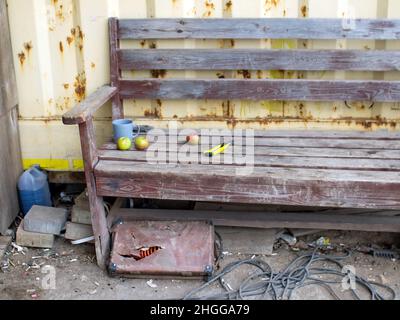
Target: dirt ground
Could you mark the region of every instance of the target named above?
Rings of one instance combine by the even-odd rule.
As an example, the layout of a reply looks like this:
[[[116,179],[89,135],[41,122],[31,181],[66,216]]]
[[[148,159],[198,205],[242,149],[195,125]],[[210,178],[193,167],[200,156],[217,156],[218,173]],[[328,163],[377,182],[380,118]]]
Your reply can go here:
[[[9,251],[8,257],[11,262],[8,268],[0,273],[0,299],[21,299],[34,300],[71,299],[75,300],[90,299],[128,299],[180,299],[188,292],[204,283],[202,280],[163,280],[153,279],[152,283],[153,287],[148,284],[149,279],[111,278],[96,266],[94,252],[94,246],[89,244],[74,246],[63,239],[58,238],[52,250],[34,249],[24,249],[24,253],[19,252],[15,249]],[[355,266],[357,274],[370,280],[389,285],[395,290],[398,299],[400,291],[399,261],[385,258],[380,258],[360,252],[353,252],[351,257],[346,259],[343,263]],[[398,234],[328,231],[299,238],[306,243],[310,243],[322,236],[329,237],[333,247],[353,249],[363,245],[375,244],[384,247],[398,246],[400,241]],[[272,256],[259,256],[265,261],[271,265],[274,271],[282,270],[296,257],[307,252],[311,252],[313,248],[298,251],[294,251],[285,242],[277,242]],[[300,300],[305,299],[333,299],[328,291],[318,286],[310,286],[296,291],[292,298]],[[43,289],[43,280],[49,271],[42,269],[46,264],[55,267],[55,289]],[[227,280],[235,287],[237,280],[246,278],[250,272],[249,268],[245,267],[228,276]],[[233,261],[250,257],[231,252],[222,259],[221,266]],[[341,298],[348,299],[352,297],[338,288],[338,293]],[[208,292],[221,292],[215,284]],[[342,254],[333,250],[329,254]]]

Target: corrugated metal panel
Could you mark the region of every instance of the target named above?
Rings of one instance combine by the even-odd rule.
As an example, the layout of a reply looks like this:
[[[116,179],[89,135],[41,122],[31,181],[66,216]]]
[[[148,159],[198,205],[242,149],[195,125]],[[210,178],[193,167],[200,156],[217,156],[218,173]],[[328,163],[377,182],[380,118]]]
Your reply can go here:
[[[41,164],[51,170],[76,170],[82,166],[77,128],[63,126],[60,120],[63,113],[98,87],[109,81],[107,18],[114,15],[122,18],[185,17],[202,18],[277,17],[319,17],[400,18],[400,2],[396,0],[155,0],[8,0],[9,11],[20,104],[20,126],[23,157],[25,166],[33,162]],[[376,104],[372,110],[361,102],[352,104],[350,109],[342,101],[326,103],[307,103],[262,101],[256,102],[238,101],[125,101],[126,114],[143,123],[166,127],[169,120],[176,119],[182,127],[249,127],[257,129],[281,128],[356,129],[399,129],[400,115],[400,104]],[[348,41],[315,41],[269,40],[240,40],[126,41],[122,45],[127,48],[290,48],[346,48],[371,49],[377,48],[400,49],[400,42]],[[344,79],[362,78],[375,79],[399,79],[399,73],[297,72],[263,71],[250,72],[244,69],[237,72],[207,71],[188,71],[147,72],[139,71],[126,72],[125,76],[135,78],[146,76],[171,78],[176,77],[194,78],[198,77],[215,78],[220,77],[285,78]],[[111,134],[110,109],[106,107],[98,113],[97,132],[100,142]]]

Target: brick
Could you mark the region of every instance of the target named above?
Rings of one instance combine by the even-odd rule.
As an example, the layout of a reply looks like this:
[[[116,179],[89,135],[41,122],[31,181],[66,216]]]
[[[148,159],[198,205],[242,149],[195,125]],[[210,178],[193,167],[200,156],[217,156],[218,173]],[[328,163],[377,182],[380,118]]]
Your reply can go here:
[[[24,247],[47,248],[52,248],[54,243],[54,238],[56,237],[52,234],[45,234],[25,231],[24,228],[24,222],[23,220],[17,230],[16,243],[19,245]]]
[[[72,209],[71,216],[71,221],[75,223],[90,225],[92,224],[91,217],[91,213],[89,209],[82,208],[76,205],[74,205]]]
[[[231,253],[271,255],[273,252],[273,247],[276,237],[277,229],[261,229],[237,227],[216,227],[216,231],[221,235],[223,246],[223,250]]]
[[[65,238],[69,240],[78,240],[93,236],[92,226],[91,225],[81,224],[71,222],[67,222],[66,227],[66,229]]]
[[[26,231],[46,234],[50,234],[59,235],[63,229],[65,225],[68,215],[67,209],[59,208],[48,207],[38,206],[33,206],[30,210],[25,217],[24,222],[24,230]]]
[[[10,236],[0,236],[0,260],[2,259],[4,255],[12,241],[12,237]]]

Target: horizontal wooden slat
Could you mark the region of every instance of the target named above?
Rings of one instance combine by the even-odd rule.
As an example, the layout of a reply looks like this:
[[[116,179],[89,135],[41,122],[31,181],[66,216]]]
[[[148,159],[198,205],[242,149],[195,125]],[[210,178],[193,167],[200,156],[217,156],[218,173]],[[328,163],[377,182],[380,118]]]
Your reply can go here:
[[[400,209],[400,172],[308,169],[255,167],[250,175],[238,175],[239,166],[206,165],[159,165],[127,161],[110,161],[100,160],[95,170],[97,193],[102,196],[130,197],[168,199],[183,199],[197,201],[215,201],[243,203],[264,203],[288,205],[310,205],[332,207],[372,208],[389,209]]]
[[[244,214],[240,211],[226,211],[184,210],[141,209],[118,209],[109,216],[110,224],[117,221],[123,221],[125,222],[139,220],[177,220],[212,221],[215,226],[247,227],[252,228],[297,228],[329,230],[343,230],[389,232],[400,232],[400,217],[396,216],[392,217],[379,215],[368,216],[364,215],[350,214],[345,215],[332,213],[328,214],[324,213],[282,212],[255,212],[249,211]]]
[[[355,140],[400,140],[400,131],[376,130],[378,131],[359,131],[351,130],[353,131],[343,130],[339,131],[329,130],[252,130],[255,138],[295,138],[307,140],[307,139],[316,140],[329,140],[333,139],[348,140],[348,139]],[[192,133],[195,132],[201,136],[210,137],[232,137],[236,134],[237,135],[245,136],[245,132],[250,129],[234,129],[236,130],[217,128],[206,129],[198,128],[182,129],[178,130],[170,129],[163,129],[157,128],[157,132],[163,131],[165,135],[173,134],[177,136],[181,139],[184,139],[188,133],[188,130]]]
[[[308,170],[279,168],[255,168],[251,175],[256,178],[260,178],[268,176],[272,179],[296,180],[323,180],[334,183],[339,181],[346,182],[371,182],[393,184],[400,184],[400,173],[396,172],[356,171],[358,170],[324,170],[320,169],[316,170],[312,169]],[[177,173],[183,176],[187,174],[212,176],[217,175],[235,177],[236,173],[236,169],[240,169],[241,167],[232,166],[208,165],[208,170],[204,171],[204,166],[200,165],[170,164],[172,165],[155,165],[143,163],[136,163],[132,161],[111,161],[101,160],[95,168],[95,172],[100,176],[133,177],[136,173],[153,172],[158,174],[163,173]]]
[[[400,39],[400,20],[368,19],[354,19],[350,20],[342,19],[325,19],[277,18],[266,18],[264,19],[145,19],[119,20],[119,38],[124,39],[261,39],[265,38],[276,39],[338,39],[342,38],[351,39],[366,39],[393,40]]]
[[[400,171],[400,161],[396,160],[356,158],[340,158],[318,157],[309,157],[305,156],[301,157],[269,155],[268,156],[260,155],[255,155],[253,159],[255,166],[291,168],[339,169],[349,170],[392,171]],[[247,153],[232,155],[232,149],[228,149],[224,154],[211,158],[201,153],[195,152],[188,154],[179,151],[161,152],[153,153],[149,152],[131,151],[100,150],[99,155],[100,159],[109,160],[124,160],[144,162],[151,161],[156,162],[160,161],[165,162],[170,159],[184,163],[201,164],[206,165],[220,162],[223,165],[229,165],[237,163],[240,160],[242,165]]]
[[[359,50],[284,50],[226,49],[222,50],[194,49],[179,50],[175,49],[145,49],[129,50],[125,49],[119,51],[120,67],[125,70],[167,69],[174,70],[236,70],[240,69],[253,70],[306,70],[310,71],[331,70],[376,71],[400,70],[400,51],[376,50],[363,51]]]
[[[291,148],[295,147],[312,148],[333,148],[350,149],[348,150],[357,149],[386,150],[398,150],[400,154],[400,142],[396,140],[391,140],[379,141],[375,140],[339,139],[306,139],[293,137],[291,138],[283,138],[278,137],[274,138],[254,138],[254,147],[280,147]],[[204,137],[202,143],[212,146],[212,144],[216,145],[223,142],[228,143],[236,141],[232,138],[218,138],[214,137],[207,140]],[[152,142],[165,143],[171,140],[168,136],[161,136],[148,134],[148,139]],[[179,137],[177,140],[177,144],[182,144],[186,141],[185,137]],[[244,139],[243,139],[242,145],[246,144]]]
[[[270,100],[324,101],[348,100],[359,101],[370,101],[393,102],[400,101],[400,81],[365,81],[343,80],[332,81],[310,80],[284,80],[280,79],[270,80],[257,80],[249,79],[245,80],[231,79],[210,80],[170,79],[162,80],[147,79],[143,80],[120,80],[122,98],[149,99],[217,99]]]
[[[328,148],[291,147],[269,147],[259,146],[251,150],[247,150],[243,149],[243,152],[250,152],[247,154],[252,154],[260,156],[273,156],[308,157],[313,158],[317,157],[334,158],[350,158],[373,159],[383,159],[400,160],[400,150],[393,150],[361,149]],[[169,151],[180,150],[183,144],[177,144],[179,145],[171,146],[167,145],[158,147],[158,151]],[[100,150],[116,151],[118,147],[113,143],[108,143],[101,146]],[[189,150],[189,152],[195,152],[201,150],[201,147],[193,146],[189,146],[185,145],[185,150]],[[135,150],[133,146],[131,150]]]

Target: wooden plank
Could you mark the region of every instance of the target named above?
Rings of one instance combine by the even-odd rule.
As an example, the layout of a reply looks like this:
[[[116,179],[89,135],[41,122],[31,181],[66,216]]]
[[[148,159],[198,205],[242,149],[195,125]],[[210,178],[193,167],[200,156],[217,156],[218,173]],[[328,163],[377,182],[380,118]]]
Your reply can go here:
[[[400,39],[400,20],[396,19],[391,20],[385,19],[353,19],[349,21],[345,19],[325,19],[279,18],[270,18],[266,19],[121,19],[119,27],[119,38],[124,39],[262,39],[266,38],[273,39],[362,39],[395,40]]]
[[[252,228],[299,228],[310,229],[333,230],[348,230],[378,232],[400,232],[400,217],[370,216],[326,214],[317,213],[265,212],[253,212],[251,211],[244,213],[240,211],[204,211],[182,210],[139,209],[120,209],[112,218],[130,221],[146,219],[147,220],[203,220],[212,221],[215,226],[247,227]]]
[[[266,79],[260,80],[248,79],[244,80],[234,79],[206,80],[196,80],[168,79],[164,80],[154,79],[147,79],[143,80],[121,80],[121,97],[127,99],[231,99],[254,100],[285,100],[308,101],[334,101],[338,100],[394,102],[400,101],[400,81],[379,81],[331,80],[290,80],[278,79],[272,80]]]
[[[95,246],[97,262],[102,269],[106,269],[106,262],[107,262],[110,249],[110,235],[108,230],[103,200],[97,193],[94,174],[94,168],[98,161],[93,121],[91,117],[88,120],[79,124],[79,128],[81,144],[82,154],[85,166],[84,167],[88,193],[89,203],[91,215],[93,230],[95,237]]]
[[[236,170],[243,168],[239,166],[208,165],[206,171],[204,166],[200,165],[178,164],[173,163],[164,165],[151,164],[129,161],[118,161],[100,160],[94,170],[96,176],[130,178],[134,177],[138,174],[146,173],[155,174],[177,174],[181,176],[203,175],[212,177],[215,175],[235,178],[239,175]],[[254,168],[248,175],[254,178],[258,178],[262,179],[267,177],[272,179],[293,181],[304,180],[318,181],[323,180],[330,183],[345,182],[374,182],[378,184],[384,183],[397,185],[400,181],[400,173],[396,172],[385,172],[349,170],[336,170],[332,169],[328,170],[302,169],[270,168]]]
[[[95,112],[114,96],[117,92],[117,88],[108,86],[103,86],[97,90],[92,94],[77,105],[72,109],[63,115],[63,124],[78,124],[82,123],[86,121],[93,116]]]
[[[362,149],[326,148],[293,147],[258,146],[253,149],[247,150],[243,148],[243,150],[238,149],[241,155],[242,154],[261,156],[280,156],[303,157],[308,157],[313,158],[317,157],[332,158],[356,158],[367,159],[400,160],[400,152],[397,150],[392,150]],[[179,144],[177,145],[162,145],[157,147],[157,150],[161,152],[169,152],[179,150],[182,152],[199,153],[207,147],[193,146]],[[102,159],[106,155],[103,151],[107,150],[110,151],[116,151],[117,149],[116,144],[110,142],[100,147],[99,155]],[[120,158],[116,153],[115,156],[122,159],[130,156],[121,154]],[[131,147],[131,151],[135,150],[135,147]],[[125,151],[121,153],[126,153],[129,151]],[[239,154],[236,151],[235,154]]]
[[[194,128],[177,130],[171,129],[165,129],[157,128],[158,133],[159,132],[163,131],[165,135],[176,135],[180,138],[185,138],[187,134],[187,130],[199,134],[200,137],[204,136],[207,137],[232,137],[236,135],[243,136],[249,131],[256,138],[290,138],[313,139],[338,139],[345,140],[349,139],[372,140],[400,140],[400,131],[376,130],[378,131],[358,131],[354,130],[350,131],[345,130],[341,131],[327,130],[264,130],[242,129],[234,129],[234,130],[223,128],[213,128],[209,129],[201,128]]]
[[[281,147],[290,148],[294,147],[309,148],[337,148],[353,150],[354,149],[371,149],[373,154],[373,150],[400,150],[400,142],[396,140],[377,141],[372,139],[368,140],[346,139],[347,140],[337,139],[314,139],[292,138],[255,138],[253,143],[255,147]],[[183,146],[186,139],[186,137],[179,137],[174,145],[174,140],[169,140],[169,136],[152,135],[148,135],[148,140],[152,143],[158,143],[154,148],[162,147],[168,145],[169,148],[178,148]],[[221,142],[229,143],[235,143],[235,139],[228,137],[230,138],[212,139],[203,139],[201,144],[197,147],[214,146]],[[247,143],[244,137],[241,142],[243,146]],[[238,148],[241,145],[237,145]],[[237,139],[236,142],[238,144]]]
[[[118,27],[119,21],[115,18],[109,18],[109,40],[110,62],[110,74],[111,86],[114,87],[119,88],[119,79],[121,75],[117,50],[119,49],[118,31]],[[122,101],[119,95],[118,91],[114,96],[112,102],[112,116],[114,120],[123,118],[124,113],[123,110],[123,106]]]
[[[237,70],[241,69],[250,70],[306,70],[310,71],[333,70],[374,71],[383,71],[400,70],[400,51],[374,50],[291,50],[229,49],[188,49],[184,50],[178,49],[142,49],[130,50],[126,49],[118,51],[121,69],[128,70],[167,69],[172,70]]]
[[[351,169],[375,171],[400,171],[400,161],[396,160],[357,158],[339,158],[311,157],[305,156],[301,157],[287,156],[276,156],[272,155],[266,156],[253,156],[254,166],[261,167],[303,168],[326,169],[339,169],[346,170]],[[105,160],[118,160],[161,163],[165,163],[170,159],[179,159],[179,163],[183,163],[200,164],[204,165],[213,164],[220,162],[221,165],[231,165],[244,158],[247,154],[232,154],[232,152],[225,152],[225,154],[211,158],[203,153],[198,152],[186,154],[174,151],[168,152],[158,152],[155,154],[137,151],[131,151],[125,152],[110,150],[99,150],[99,158]]]
[[[400,172],[339,170],[291,169],[260,167],[251,168],[246,172],[239,172],[243,167],[215,165],[190,165],[178,164],[162,165],[125,161],[110,161],[100,160],[95,170],[97,190],[100,195],[123,197],[154,198],[161,199],[183,199],[195,201],[233,202],[240,203],[265,203],[287,205],[311,205],[329,207],[369,208],[374,209],[400,209]]]
[[[13,108],[17,105],[18,101],[17,93],[16,82],[13,63],[13,59],[11,49],[11,42],[7,9],[5,0],[0,0],[0,117],[4,115]]]

